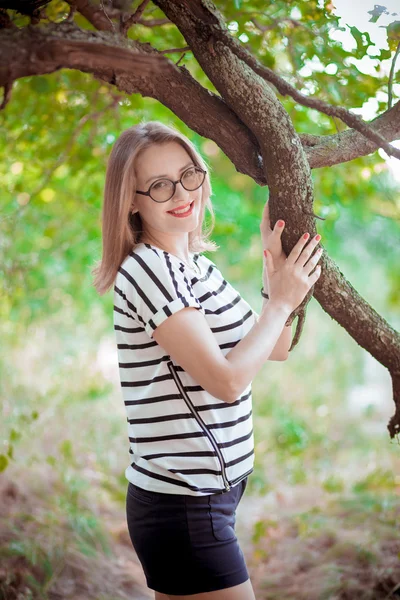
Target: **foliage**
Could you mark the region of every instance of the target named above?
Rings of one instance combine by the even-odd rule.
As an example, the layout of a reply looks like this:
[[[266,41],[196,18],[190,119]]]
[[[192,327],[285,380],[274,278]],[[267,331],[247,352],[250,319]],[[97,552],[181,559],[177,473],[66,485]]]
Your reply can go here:
[[[0,277],[5,296],[0,308],[2,320],[10,320],[15,327],[66,307],[77,311],[77,319],[87,319],[92,305],[98,301],[89,272],[101,255],[100,218],[106,161],[112,144],[122,130],[144,118],[169,122],[188,135],[211,162],[217,220],[214,236],[221,249],[221,258],[228,262],[234,280],[248,279],[255,265],[261,269],[262,259],[259,244],[259,219],[267,193],[246,176],[238,174],[216,146],[192,132],[167,109],[154,100],[144,99],[138,94],[118,97],[114,89],[84,73],[63,70],[50,75],[25,78],[16,82],[12,99],[2,116],[3,143],[0,147],[0,173],[5,187],[0,218],[1,242]],[[274,68],[300,89],[333,103],[359,109],[368,98],[387,89],[387,76],[381,73],[382,64],[390,60],[390,49],[373,47],[371,39],[352,26],[350,30],[357,43],[356,50],[347,51],[332,36],[333,32],[344,28],[327,1],[322,9],[315,0],[304,3],[277,2],[267,6],[254,0],[243,4],[240,10],[228,2],[219,5],[232,32],[265,64]],[[365,246],[376,247],[386,262],[386,275],[394,281],[389,295],[393,303],[398,302],[398,264],[381,241],[383,231],[391,241],[398,232],[398,226],[390,221],[399,215],[395,183],[390,179],[383,159],[375,154],[329,169],[315,170],[313,174],[316,194],[315,212],[323,217],[319,230],[333,254],[341,241],[337,233],[341,217],[360,225]],[[344,126],[329,118],[294,104],[290,98],[281,98],[299,132],[329,134]],[[149,28],[138,24],[129,34],[160,49],[183,46],[185,41],[175,26]],[[205,87],[214,89],[189,51],[183,61],[194,77]],[[49,21],[65,19],[67,4],[57,0],[46,7]],[[374,75],[362,74],[355,63],[368,53],[376,71]],[[159,8],[151,7],[147,15],[157,19],[163,16]],[[100,301],[109,315],[111,297],[107,297]],[[91,27],[79,14],[76,19],[81,27]],[[16,22],[22,26],[29,17],[19,16]],[[252,20],[268,29],[262,33]],[[309,70],[309,75],[298,74],[302,67]],[[252,249],[248,253],[248,240],[252,240]]]

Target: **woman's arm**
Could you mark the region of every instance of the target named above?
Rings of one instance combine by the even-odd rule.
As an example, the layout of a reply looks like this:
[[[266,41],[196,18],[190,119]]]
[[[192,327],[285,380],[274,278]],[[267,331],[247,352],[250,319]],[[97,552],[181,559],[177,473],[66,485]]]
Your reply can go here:
[[[288,325],[290,326],[285,326],[271,354],[267,360],[281,361],[285,361],[289,356],[289,350],[292,340],[292,325]]]
[[[290,326],[285,326],[272,351],[268,359],[266,360],[273,361],[285,361],[289,356],[289,350],[292,340],[292,325],[288,325]],[[268,295],[268,283],[267,278],[264,270],[263,275],[263,281],[262,292]],[[263,295],[263,301],[262,309],[263,311],[269,301],[269,298],[265,298]],[[259,318],[259,314],[254,311],[257,323]]]
[[[292,325],[288,325],[290,326],[285,326],[272,351],[268,359],[266,360],[273,361],[285,361],[289,356],[289,350],[292,340],[292,333],[293,335]],[[263,304],[262,308],[264,309],[270,299],[263,298]],[[257,323],[259,318],[259,314],[254,311]]]

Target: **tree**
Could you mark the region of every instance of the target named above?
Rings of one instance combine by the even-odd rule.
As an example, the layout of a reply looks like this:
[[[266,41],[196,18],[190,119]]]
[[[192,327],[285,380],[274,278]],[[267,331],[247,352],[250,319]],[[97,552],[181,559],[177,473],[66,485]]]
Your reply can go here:
[[[288,255],[302,232],[316,233],[316,219],[321,217],[313,213],[314,193],[311,171],[353,160],[382,148],[390,155],[400,158],[400,151],[389,143],[400,137],[400,101],[393,104],[396,59],[400,48],[399,22],[395,21],[387,28],[389,48],[373,56],[378,60],[377,77],[364,76],[349,59],[352,55],[331,39],[330,34],[339,25],[331,2],[325,1],[323,7],[315,0],[304,3],[278,1],[265,6],[259,0],[220,2],[218,7],[209,0],[152,0],[158,14],[156,19],[143,16],[151,8],[149,0],[143,0],[134,10],[131,0],[115,0],[108,4],[85,0],[54,1],[44,0],[20,0],[0,3],[0,47],[4,62],[0,72],[0,84],[4,89],[3,110],[11,100],[13,82],[21,77],[36,76],[67,68],[85,72],[125,93],[154,98],[167,107],[194,131],[217,144],[240,172],[248,175],[259,185],[268,187],[272,227],[278,218],[284,218],[286,225],[282,240],[284,250]],[[299,316],[291,350],[299,341],[309,300],[313,295],[324,310],[352,336],[354,340],[388,369],[392,377],[395,413],[387,425],[391,439],[400,432],[400,335],[357,292],[330,258],[324,252],[320,278],[301,304],[289,317],[287,325]],[[293,119],[289,114],[286,98],[297,106],[313,109],[347,125],[347,130],[340,129],[336,120],[337,133],[326,135],[303,134],[296,131]],[[368,123],[342,105],[357,107],[388,85],[388,106],[379,105],[380,115]],[[310,82],[296,74],[306,60],[316,56],[326,66],[333,63],[339,70],[334,78],[323,71],[315,74]],[[283,39],[289,75],[284,79],[269,46],[267,33]],[[358,45],[353,57],[362,58],[373,44],[368,35],[352,27],[351,32]],[[146,41],[145,28],[157,28],[161,32],[156,41],[168,45],[162,50]],[[379,63],[393,56],[390,78],[379,77]],[[194,75],[180,62],[187,51],[193,53]],[[376,5],[370,19],[376,22],[386,10]],[[184,53],[176,63],[163,55]],[[142,39],[136,39],[136,31],[142,32]]]

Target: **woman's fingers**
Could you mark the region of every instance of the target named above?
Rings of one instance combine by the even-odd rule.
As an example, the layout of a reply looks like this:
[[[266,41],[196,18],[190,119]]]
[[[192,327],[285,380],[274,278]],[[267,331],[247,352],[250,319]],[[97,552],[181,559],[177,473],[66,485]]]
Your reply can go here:
[[[318,248],[318,249],[312,257],[308,261],[305,265],[304,268],[305,272],[306,272],[308,276],[314,268],[315,266],[322,256],[323,250],[322,248]]]
[[[297,262],[300,266],[304,267],[312,254],[318,243],[321,236],[317,234],[314,238],[310,240],[308,244],[303,250]]]
[[[264,251],[264,255],[266,264],[267,273],[272,273],[274,270],[274,265],[272,256],[271,252],[265,249]]]
[[[260,227],[263,227],[263,224],[267,224],[273,233],[280,235],[284,229],[285,223],[282,219],[278,219],[272,231],[271,226],[269,210],[269,203],[270,202],[266,201],[263,210],[261,222],[262,222]]]
[[[270,220],[268,203],[267,201],[264,206],[264,207],[261,220],[260,228],[265,228],[267,225],[270,229]]]
[[[303,266],[305,265],[315,247],[318,243],[320,239],[315,239],[321,236],[316,236],[311,240],[306,248],[305,247],[308,242],[310,234],[306,233],[300,237],[298,241],[293,248],[289,255],[287,260],[291,264],[297,263],[298,265]]]

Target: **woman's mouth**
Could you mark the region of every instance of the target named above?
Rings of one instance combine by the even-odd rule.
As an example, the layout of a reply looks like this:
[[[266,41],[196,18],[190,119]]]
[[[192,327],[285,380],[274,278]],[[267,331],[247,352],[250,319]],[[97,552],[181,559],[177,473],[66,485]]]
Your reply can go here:
[[[170,214],[175,217],[182,218],[186,217],[192,214],[194,203],[194,201],[192,201],[186,209],[182,209],[182,211],[178,212],[170,211],[166,211]]]

